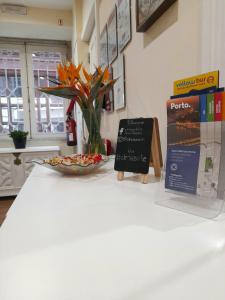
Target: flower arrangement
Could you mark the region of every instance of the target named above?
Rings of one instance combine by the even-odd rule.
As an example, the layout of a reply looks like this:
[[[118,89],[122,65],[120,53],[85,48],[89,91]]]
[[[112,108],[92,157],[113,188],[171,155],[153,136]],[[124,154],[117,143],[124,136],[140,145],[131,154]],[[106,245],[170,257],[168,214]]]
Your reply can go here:
[[[104,98],[104,97],[112,88],[116,80],[111,80],[108,68],[102,70],[101,67],[97,67],[95,72],[92,74],[86,71],[86,69],[82,67],[82,63],[77,66],[70,62],[63,64],[59,64],[57,69],[58,73],[58,80],[49,78],[49,81],[56,86],[41,88],[39,90],[46,93],[71,100],[68,111],[72,108],[75,102],[80,106],[89,133],[88,142],[89,153],[100,153],[105,154],[105,148],[100,134],[101,118],[101,110]]]

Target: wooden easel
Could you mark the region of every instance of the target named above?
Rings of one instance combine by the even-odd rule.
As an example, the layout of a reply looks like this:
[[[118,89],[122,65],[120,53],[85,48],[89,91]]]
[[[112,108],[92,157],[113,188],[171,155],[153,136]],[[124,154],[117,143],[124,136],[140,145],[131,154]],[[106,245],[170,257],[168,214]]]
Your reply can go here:
[[[151,148],[150,167],[154,167],[154,171],[155,177],[161,177],[161,169],[163,165],[163,164],[160,139],[158,122],[157,118],[153,118],[154,122],[153,124],[152,141]],[[141,174],[141,181],[144,185],[145,184],[148,182],[148,174]],[[117,174],[117,179],[118,181],[122,181],[124,178],[124,172],[120,171]]]

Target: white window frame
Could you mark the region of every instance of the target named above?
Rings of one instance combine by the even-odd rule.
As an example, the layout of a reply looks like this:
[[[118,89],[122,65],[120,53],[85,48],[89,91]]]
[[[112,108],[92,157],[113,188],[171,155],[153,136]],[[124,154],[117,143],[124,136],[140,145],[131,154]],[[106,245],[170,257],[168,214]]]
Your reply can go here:
[[[29,98],[30,104],[30,113],[32,122],[31,123],[31,130],[32,138],[42,138],[47,139],[51,138],[56,139],[65,137],[65,130],[64,133],[41,133],[37,132],[36,120],[35,113],[35,104],[34,100],[35,96],[34,91],[34,81],[32,65],[32,53],[36,51],[57,51],[61,53],[64,59],[66,59],[66,51],[67,53],[65,46],[54,46],[36,45],[27,45],[26,47],[27,59],[27,64],[28,80],[29,90],[30,100]],[[64,113],[64,120],[66,117],[66,104],[69,102],[65,100]]]
[[[22,92],[24,115],[24,130],[29,132],[28,139],[43,139],[60,140],[65,139],[65,132],[61,133],[41,133],[37,132],[36,119],[35,115],[34,88],[34,81],[32,63],[32,52],[37,51],[58,51],[62,53],[63,59],[67,60],[66,59],[67,55],[67,45],[57,45],[53,44],[48,46],[44,44],[30,43],[11,43],[0,43],[0,49],[11,49],[20,51],[21,69],[21,76]],[[10,138],[5,134],[0,134],[0,140],[9,140]],[[66,119],[66,108],[69,101],[65,99],[64,114],[64,119]]]
[[[29,102],[27,101],[28,97],[27,77],[26,66],[26,57],[25,48],[23,45],[11,44],[0,44],[0,48],[1,50],[6,49],[18,50],[20,51],[21,71],[21,83],[25,83],[21,85],[22,91],[23,104],[24,116],[24,129],[25,131],[29,131],[29,138],[30,136],[30,121],[29,106]],[[11,139],[5,134],[0,134],[0,139],[7,140]]]

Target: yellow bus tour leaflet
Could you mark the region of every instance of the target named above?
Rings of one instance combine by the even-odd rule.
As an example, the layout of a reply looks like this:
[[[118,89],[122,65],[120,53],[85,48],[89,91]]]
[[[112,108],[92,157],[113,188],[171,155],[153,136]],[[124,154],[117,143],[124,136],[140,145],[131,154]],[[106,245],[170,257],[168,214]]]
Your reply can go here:
[[[179,95],[185,94],[195,90],[200,90],[213,87],[219,88],[219,71],[212,71],[214,72],[210,72],[203,74],[175,81],[174,84],[174,96]]]

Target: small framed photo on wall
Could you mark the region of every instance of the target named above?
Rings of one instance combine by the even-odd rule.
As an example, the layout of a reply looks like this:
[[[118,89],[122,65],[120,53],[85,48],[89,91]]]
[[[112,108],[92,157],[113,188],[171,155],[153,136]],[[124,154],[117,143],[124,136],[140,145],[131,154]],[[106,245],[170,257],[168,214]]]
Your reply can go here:
[[[103,108],[106,112],[110,113],[114,111],[114,93],[112,88],[104,97],[103,104]],[[113,78],[113,70],[112,66],[109,66],[110,80],[114,79]]]
[[[107,24],[108,36],[108,54],[109,64],[110,64],[117,58],[118,52],[117,32],[117,12],[116,5],[109,17]]]
[[[118,29],[118,47],[120,53],[123,49],[124,49],[131,39],[131,34],[132,36],[131,29],[131,0],[117,0],[117,19],[118,25],[117,23]]]
[[[109,62],[108,61],[108,41],[107,30],[107,26],[105,26],[101,34],[100,35],[100,65],[103,69],[108,66]]]
[[[176,0],[136,0],[136,24],[137,32],[144,32],[167,10]]]
[[[125,59],[123,54],[119,54],[117,60],[115,61],[113,70],[114,70],[113,74],[113,78],[118,80],[116,82],[114,85],[114,109],[116,110],[123,109],[125,106]]]

